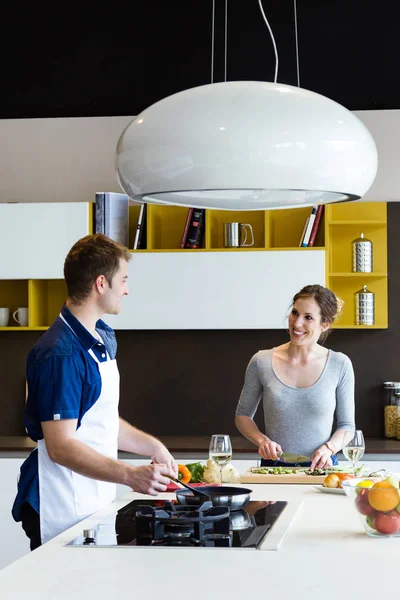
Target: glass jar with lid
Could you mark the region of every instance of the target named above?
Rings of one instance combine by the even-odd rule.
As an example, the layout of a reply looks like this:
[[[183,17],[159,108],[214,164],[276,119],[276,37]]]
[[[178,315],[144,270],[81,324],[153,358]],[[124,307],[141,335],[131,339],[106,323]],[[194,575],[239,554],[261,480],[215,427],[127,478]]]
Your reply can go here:
[[[384,412],[384,434],[386,438],[396,439],[397,435],[397,401],[398,399],[396,395],[398,392],[400,395],[400,382],[384,382],[385,397]]]
[[[396,436],[397,440],[400,440],[400,391],[395,393],[396,401]]]

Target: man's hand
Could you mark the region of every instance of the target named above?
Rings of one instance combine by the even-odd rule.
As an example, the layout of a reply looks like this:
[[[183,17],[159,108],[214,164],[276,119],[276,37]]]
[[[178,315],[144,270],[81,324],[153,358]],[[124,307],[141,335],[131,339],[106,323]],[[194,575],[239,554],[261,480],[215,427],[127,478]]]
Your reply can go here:
[[[175,460],[166,447],[160,442],[160,443],[153,455],[151,456],[152,463],[157,464],[164,464],[171,472],[167,473],[176,478],[178,477],[178,468],[177,464]]]
[[[127,484],[136,492],[152,495],[156,495],[161,492],[165,492],[170,481],[165,475],[169,475],[174,476],[174,471],[164,464],[152,464],[136,467],[131,467]]]

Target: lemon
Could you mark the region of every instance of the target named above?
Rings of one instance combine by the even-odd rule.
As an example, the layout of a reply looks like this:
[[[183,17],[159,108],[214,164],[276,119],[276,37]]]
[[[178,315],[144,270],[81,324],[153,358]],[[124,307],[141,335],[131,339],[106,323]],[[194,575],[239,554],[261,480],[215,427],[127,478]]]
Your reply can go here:
[[[375,483],[371,480],[364,480],[357,483],[356,487],[369,488],[371,488],[374,484]]]
[[[356,488],[371,488],[374,484],[374,482],[370,480],[365,480],[361,481],[356,484]],[[361,492],[361,489],[356,489],[356,493],[358,496]]]

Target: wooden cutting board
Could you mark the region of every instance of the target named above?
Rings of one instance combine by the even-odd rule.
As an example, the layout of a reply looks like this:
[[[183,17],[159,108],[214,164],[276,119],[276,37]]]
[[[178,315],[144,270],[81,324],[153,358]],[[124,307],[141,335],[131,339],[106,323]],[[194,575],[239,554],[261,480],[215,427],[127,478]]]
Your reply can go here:
[[[317,485],[322,484],[326,476],[327,475],[310,475],[301,471],[297,473],[283,474],[273,475],[275,474],[260,474],[252,473],[251,469],[241,475],[241,483],[249,483],[254,484],[258,483],[263,484],[312,484]]]

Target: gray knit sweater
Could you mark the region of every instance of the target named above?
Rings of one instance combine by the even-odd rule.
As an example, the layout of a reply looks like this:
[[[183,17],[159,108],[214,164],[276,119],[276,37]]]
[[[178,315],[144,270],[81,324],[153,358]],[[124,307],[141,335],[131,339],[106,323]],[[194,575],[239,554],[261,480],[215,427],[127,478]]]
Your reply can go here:
[[[335,411],[337,428],[354,429],[354,373],[350,359],[344,354],[330,350],[324,370],[316,383],[309,388],[296,388],[282,383],[273,370],[272,363],[273,349],[260,351],[253,356],[247,368],[244,386],[236,410],[236,415],[242,415],[253,418],[261,399],[263,403],[266,435],[273,441],[280,444],[284,452],[300,453],[311,456],[316,449],[331,438]]]

